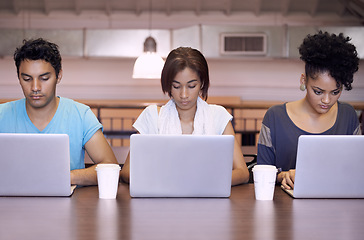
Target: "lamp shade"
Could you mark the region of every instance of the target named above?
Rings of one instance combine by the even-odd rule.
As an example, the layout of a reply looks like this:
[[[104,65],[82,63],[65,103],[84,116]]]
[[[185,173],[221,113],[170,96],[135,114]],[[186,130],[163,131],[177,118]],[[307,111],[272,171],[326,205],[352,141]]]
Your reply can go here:
[[[164,65],[164,61],[157,53],[153,52],[144,52],[143,54],[139,56],[135,62],[133,71],[133,75],[132,77],[136,79],[144,78],[149,79],[160,79],[162,70]]]
[[[151,37],[149,37],[145,40],[144,45],[144,50],[143,54],[138,57],[134,65],[133,74],[132,78],[137,79],[160,79],[162,70],[164,65],[164,61],[156,52],[156,44],[155,40]]]

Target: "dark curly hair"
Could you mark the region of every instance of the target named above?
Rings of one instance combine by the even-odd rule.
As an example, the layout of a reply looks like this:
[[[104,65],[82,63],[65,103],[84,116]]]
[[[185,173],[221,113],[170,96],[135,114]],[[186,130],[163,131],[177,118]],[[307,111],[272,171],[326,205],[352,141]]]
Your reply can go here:
[[[300,57],[305,63],[305,70],[306,76],[310,77],[314,80],[317,76],[317,74],[327,72],[336,80],[338,87],[344,85],[346,90],[352,90],[353,74],[358,70],[359,60],[355,46],[348,42],[352,39],[341,34],[337,35],[326,32],[319,31],[316,35],[308,35],[303,41],[303,42],[299,48]]]
[[[58,45],[45,40],[41,38],[36,39],[23,40],[23,45],[15,50],[14,57],[15,64],[17,68],[17,73],[19,78],[19,68],[22,61],[27,60],[43,60],[50,63],[55,70],[56,77],[58,78],[59,73],[62,68],[61,63],[62,59],[60,53],[58,49]]]
[[[165,64],[162,71],[161,78],[161,84],[163,93],[168,93],[169,97],[171,96],[172,83],[176,75],[187,67],[195,71],[199,77],[201,82],[202,98],[205,100],[207,100],[209,84],[209,77],[208,66],[207,62],[205,58],[200,51],[189,47],[180,47],[171,51],[167,57]]]

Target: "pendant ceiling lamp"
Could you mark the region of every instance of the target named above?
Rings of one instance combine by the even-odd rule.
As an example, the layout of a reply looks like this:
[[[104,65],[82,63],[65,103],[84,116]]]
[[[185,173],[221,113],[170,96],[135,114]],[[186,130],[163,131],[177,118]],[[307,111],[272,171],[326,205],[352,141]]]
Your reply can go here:
[[[145,39],[144,45],[144,49],[143,54],[138,57],[135,62],[133,70],[133,79],[160,79],[163,66],[164,66],[164,60],[157,53],[157,45],[155,39],[150,36]],[[149,32],[151,32],[151,0],[149,2]]]

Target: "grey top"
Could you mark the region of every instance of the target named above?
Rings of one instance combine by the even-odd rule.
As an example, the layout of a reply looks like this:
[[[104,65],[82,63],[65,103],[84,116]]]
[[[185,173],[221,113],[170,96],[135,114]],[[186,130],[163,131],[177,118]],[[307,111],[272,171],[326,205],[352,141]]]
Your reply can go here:
[[[332,127],[324,132],[316,134],[304,131],[295,125],[289,117],[286,110],[286,103],[281,105],[277,105],[270,108],[265,115],[263,120],[258,143],[258,153],[257,164],[263,164],[274,165],[278,168],[282,168],[282,171],[287,171],[291,169],[295,169],[296,163],[296,158],[298,139],[300,135],[360,135],[361,131],[357,115],[353,107],[346,103],[338,102],[338,113],[336,121]]]

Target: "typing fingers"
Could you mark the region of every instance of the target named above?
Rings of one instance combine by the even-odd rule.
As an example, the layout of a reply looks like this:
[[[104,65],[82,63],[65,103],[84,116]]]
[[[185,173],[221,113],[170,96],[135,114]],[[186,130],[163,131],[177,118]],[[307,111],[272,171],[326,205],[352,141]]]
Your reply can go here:
[[[286,180],[286,184],[289,185],[290,188],[288,189],[293,189],[294,187],[294,183],[290,175],[288,173],[285,178]]]
[[[282,180],[282,185],[287,189],[293,189],[294,185],[293,180],[292,180],[290,175],[287,171],[286,175],[285,173]]]
[[[286,179],[284,177],[281,183],[285,189],[291,189],[291,187],[286,183]]]

